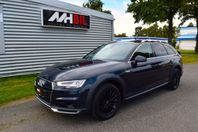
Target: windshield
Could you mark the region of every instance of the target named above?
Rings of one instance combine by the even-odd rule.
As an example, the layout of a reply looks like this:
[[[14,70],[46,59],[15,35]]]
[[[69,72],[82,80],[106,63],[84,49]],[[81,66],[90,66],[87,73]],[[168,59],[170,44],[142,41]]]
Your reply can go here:
[[[91,52],[84,57],[83,57],[84,59],[97,60],[109,60],[122,61],[126,60],[134,49],[135,49],[136,45],[137,44],[127,43],[111,43],[113,44],[103,45],[101,46]]]

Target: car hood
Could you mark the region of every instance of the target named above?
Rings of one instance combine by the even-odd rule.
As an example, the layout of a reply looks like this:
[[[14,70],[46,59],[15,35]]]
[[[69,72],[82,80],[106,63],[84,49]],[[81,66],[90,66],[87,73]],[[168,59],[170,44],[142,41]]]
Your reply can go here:
[[[128,64],[124,62],[110,61],[94,60],[93,62],[92,60],[80,59],[81,60],[76,60],[63,63],[60,63],[50,67],[46,68],[39,76],[39,77],[44,78],[50,81],[57,81],[68,80],[85,79],[102,74],[107,73],[112,73],[118,71],[123,70],[127,68]]]

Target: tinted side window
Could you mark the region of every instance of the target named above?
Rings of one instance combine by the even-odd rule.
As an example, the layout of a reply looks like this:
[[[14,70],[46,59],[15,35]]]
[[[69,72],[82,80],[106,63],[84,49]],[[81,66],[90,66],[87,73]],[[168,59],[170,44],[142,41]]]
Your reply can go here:
[[[171,55],[176,54],[174,50],[169,46],[165,45],[165,47],[169,55]]]
[[[153,49],[157,57],[158,56],[163,56],[168,55],[168,54],[165,48],[162,44],[152,44]]]
[[[136,51],[133,56],[133,60],[136,56],[140,55],[143,56],[147,58],[153,57],[153,54],[152,49],[150,44],[145,44],[141,46],[136,50]]]

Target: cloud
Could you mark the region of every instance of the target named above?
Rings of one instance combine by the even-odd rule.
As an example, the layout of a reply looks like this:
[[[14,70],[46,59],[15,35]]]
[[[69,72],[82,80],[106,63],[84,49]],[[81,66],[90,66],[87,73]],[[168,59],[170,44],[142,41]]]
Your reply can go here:
[[[113,14],[115,19],[114,24],[114,33],[117,34],[121,33],[125,33],[129,36],[130,36],[134,35],[135,31],[135,28],[138,26],[147,27],[150,25],[144,25],[141,22],[137,24],[135,24],[135,21],[132,15],[132,13],[126,13],[127,8],[128,8],[127,4],[130,3],[130,0],[102,0],[104,3],[104,9],[107,10],[111,10],[112,14]],[[83,3],[87,1],[88,0],[60,0],[66,2],[80,6],[82,6]],[[178,15],[176,15],[174,22],[174,26],[178,26],[180,22],[181,21],[177,19],[178,17]],[[161,23],[158,23],[161,27],[168,24],[165,22]],[[191,20],[187,22],[186,23],[184,26],[188,25],[188,23],[192,21],[194,24],[194,20]]]
[[[114,23],[114,33],[118,34],[119,33],[125,33],[129,36],[133,35],[135,31],[135,28],[134,19],[130,13],[126,13],[127,5],[130,1],[131,0],[125,0],[121,1],[116,0],[112,0],[107,2],[104,1],[105,4],[104,7],[105,10],[111,10],[113,15],[114,15],[115,20]],[[82,6],[82,4],[87,0],[76,0],[70,1],[72,0],[60,0],[62,1],[77,5]]]
[[[117,10],[112,9],[111,11],[115,18],[114,25],[114,30],[116,34],[122,33],[126,33],[129,36],[133,35],[134,31],[135,31],[135,27],[134,20],[132,16],[133,15],[128,13],[122,12],[121,12]]]
[[[132,13],[126,13],[126,11],[128,7],[127,4],[131,1],[129,0],[124,0],[118,3],[121,5],[119,5],[119,9],[115,8],[112,5],[112,7],[108,9],[111,10],[113,15],[114,15],[115,20],[114,23],[114,30],[115,34],[125,33],[129,36],[135,35],[134,34],[135,30],[135,26],[136,28],[137,24],[135,24],[135,21],[132,15]],[[115,2],[117,1],[115,0],[114,0]]]

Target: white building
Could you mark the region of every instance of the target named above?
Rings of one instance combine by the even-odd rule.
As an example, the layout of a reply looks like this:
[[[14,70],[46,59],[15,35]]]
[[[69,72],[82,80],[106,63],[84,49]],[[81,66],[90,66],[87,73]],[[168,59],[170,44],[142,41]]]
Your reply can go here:
[[[59,62],[67,61],[80,58],[95,48],[103,44],[110,43],[113,39],[113,24],[114,18],[112,15],[81,7],[67,3],[56,0],[0,0],[0,77],[17,75],[24,74],[34,73],[38,72],[42,70],[46,67]]]
[[[196,41],[197,27],[182,27],[180,28],[179,29],[179,37],[177,39],[177,46],[178,44],[180,49],[189,50],[194,50],[196,45]]]

